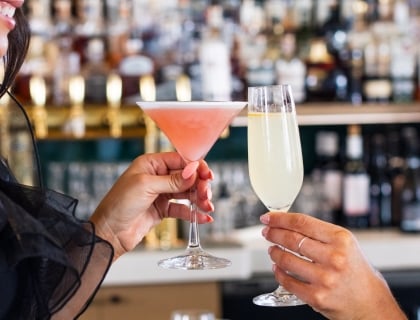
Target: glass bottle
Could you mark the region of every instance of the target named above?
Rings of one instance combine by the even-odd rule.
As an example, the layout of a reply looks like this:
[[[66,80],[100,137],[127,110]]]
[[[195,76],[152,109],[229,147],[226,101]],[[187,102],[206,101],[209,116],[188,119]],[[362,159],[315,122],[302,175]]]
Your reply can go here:
[[[212,101],[217,100],[231,100],[232,86],[230,58],[230,52],[228,47],[221,37],[220,31],[218,28],[210,27],[207,34],[204,34],[200,49],[201,76],[202,88],[202,96],[204,100]]]
[[[365,100],[369,102],[384,103],[389,103],[392,98],[391,64],[392,50],[392,40],[396,33],[395,25],[392,20],[392,10],[390,9],[391,1],[382,1],[378,3],[378,20],[371,24],[370,28],[372,35],[372,40],[364,47],[364,71],[363,88]]]
[[[348,41],[349,67],[349,92],[348,97],[350,102],[354,105],[360,105],[363,101],[363,86],[364,64],[364,52],[366,45],[372,41],[372,34],[367,24],[366,17],[365,18],[366,13],[365,9],[355,6],[353,13],[353,23],[347,35]]]
[[[306,67],[304,63],[296,54],[296,38],[295,34],[290,32],[284,34],[280,40],[281,54],[275,65],[277,77],[277,83],[280,84],[288,83],[292,86],[295,102],[299,103],[304,101],[306,99],[305,84]]]
[[[397,103],[404,102],[412,102],[415,96],[415,84],[417,60],[417,46],[416,41],[413,41],[413,24],[415,24],[411,19],[409,2],[406,0],[396,0],[394,4],[393,19],[396,35],[392,40],[391,73],[393,89],[393,101]]]
[[[333,56],[328,51],[326,42],[323,37],[316,37],[311,40],[309,47],[309,53],[306,59],[306,76],[305,81],[307,101],[318,101],[333,100],[335,96],[335,87],[331,85],[332,74],[335,68],[335,61]]]
[[[316,136],[316,162],[312,174],[314,180],[319,181],[320,185],[320,189],[322,189],[323,197],[327,203],[328,209],[332,213],[331,222],[339,223],[342,219],[341,215],[342,207],[342,195],[343,173],[343,169],[340,157],[339,148],[339,137],[337,132],[333,131],[319,131]]]
[[[392,197],[391,190],[391,182],[387,168],[387,157],[385,147],[385,135],[377,133],[373,135],[370,140],[370,147],[369,149],[370,153],[368,171],[370,178],[370,227],[388,227],[392,225],[391,202]]]
[[[68,90],[70,77],[80,73],[80,56],[77,52],[73,50],[74,32],[74,22],[72,14],[72,4],[70,0],[55,0],[53,6],[53,18],[54,28],[52,45],[56,48],[57,52],[53,73],[52,94],[53,103],[58,106],[69,104],[69,94]]]
[[[105,59],[105,46],[102,38],[92,38],[87,42],[86,55],[87,61],[82,67],[81,71],[85,81],[85,103],[102,104],[106,103],[106,86],[107,78],[110,72],[110,68]]]
[[[401,230],[408,232],[420,232],[420,141],[418,133],[414,127],[406,127],[403,131],[404,147],[405,159],[404,184],[401,191],[401,225],[400,223]]]
[[[402,148],[401,143],[402,141],[399,129],[398,128],[393,129],[387,130],[387,148],[388,170],[391,182],[391,197],[392,219],[392,226],[399,226],[401,219],[401,192],[404,182],[404,158],[402,152]]]
[[[343,210],[344,226],[351,228],[367,228],[369,225],[369,213],[370,205],[369,192],[370,180],[364,160],[363,153],[364,153],[363,138],[361,134],[361,127],[358,125],[349,125],[346,140],[346,161],[344,169],[343,184]]]

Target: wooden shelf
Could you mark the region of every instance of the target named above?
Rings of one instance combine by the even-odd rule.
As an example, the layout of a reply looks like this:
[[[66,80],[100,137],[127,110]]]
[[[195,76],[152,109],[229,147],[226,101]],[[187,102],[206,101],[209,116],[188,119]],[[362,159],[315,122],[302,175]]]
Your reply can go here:
[[[327,103],[327,102],[323,104],[319,103],[302,104],[296,106],[299,124],[307,126],[312,125],[336,125],[359,124],[380,124],[403,123],[420,123],[420,105],[412,104],[388,105],[366,104],[359,106],[355,106],[348,104]],[[231,126],[247,126],[246,109],[244,109],[238,118],[236,118]]]
[[[120,138],[143,138],[146,132],[144,123],[143,114],[140,107],[128,105],[120,107],[118,119],[113,116],[110,117],[110,109],[106,106],[88,105],[84,107],[85,124],[86,128],[83,137],[76,137],[62,130],[69,118],[70,112],[70,107],[62,107],[46,106],[47,115],[48,135],[44,138],[37,138],[40,140],[75,139],[91,139],[112,138],[110,131],[110,124],[112,121],[119,120],[121,124],[121,134]],[[35,107],[26,107],[28,114],[31,119],[34,114]]]
[[[412,123],[420,123],[420,105],[412,104],[389,105],[367,104],[359,106],[355,106],[348,104],[325,102],[327,103],[314,103],[297,105],[298,123],[303,126],[320,125],[375,124]],[[86,129],[86,133],[82,138],[78,138],[63,132],[62,128],[69,118],[70,108],[49,106],[46,107],[47,114],[48,134],[47,138],[41,138],[41,140],[61,139],[90,139],[111,138],[110,129],[109,108],[106,106],[89,105],[84,107]],[[134,105],[125,105],[120,108],[119,118],[122,131],[121,138],[143,138],[146,132],[142,110],[138,107]],[[247,110],[245,107],[238,117],[230,124],[235,127],[247,126]],[[27,107],[28,114],[32,116],[35,107]]]

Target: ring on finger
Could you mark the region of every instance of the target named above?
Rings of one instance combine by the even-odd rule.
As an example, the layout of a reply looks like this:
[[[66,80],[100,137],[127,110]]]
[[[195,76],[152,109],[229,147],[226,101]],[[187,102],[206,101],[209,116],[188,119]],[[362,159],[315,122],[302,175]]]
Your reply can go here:
[[[299,255],[303,255],[301,252],[301,250],[302,246],[306,239],[308,239],[308,237],[304,236],[306,237],[304,237],[299,241],[298,246],[297,252]]]

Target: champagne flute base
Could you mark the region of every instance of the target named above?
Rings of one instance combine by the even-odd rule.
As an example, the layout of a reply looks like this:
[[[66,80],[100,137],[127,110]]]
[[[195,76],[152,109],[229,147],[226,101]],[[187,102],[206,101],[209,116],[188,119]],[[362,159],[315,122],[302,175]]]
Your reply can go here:
[[[277,290],[269,293],[262,294],[253,298],[253,303],[260,306],[274,307],[278,307],[297,306],[307,304],[301,300],[294,295],[290,293],[283,290]]]
[[[206,252],[200,248],[195,249],[187,249],[185,253],[181,255],[161,260],[158,262],[158,266],[168,269],[198,270],[213,269],[225,268],[231,265],[231,261],[227,259],[214,256]]]

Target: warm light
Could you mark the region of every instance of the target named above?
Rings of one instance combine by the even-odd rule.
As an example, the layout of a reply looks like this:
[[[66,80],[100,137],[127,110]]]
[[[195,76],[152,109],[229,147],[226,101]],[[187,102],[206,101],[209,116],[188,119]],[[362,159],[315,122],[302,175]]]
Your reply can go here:
[[[191,84],[190,79],[187,75],[183,74],[176,79],[176,96],[178,101],[191,101],[191,94],[192,96],[191,89]]]
[[[353,12],[354,12],[356,16],[362,16],[367,13],[368,9],[368,4],[361,0],[360,0],[353,2]]]
[[[328,51],[326,44],[323,40],[319,39],[314,39],[311,43],[308,58],[309,61],[313,63],[330,63],[332,59],[332,58]]]
[[[0,97],[0,108],[5,107],[6,107],[10,104],[10,100],[11,100],[9,95],[8,94],[4,94],[4,95]]]
[[[111,74],[108,76],[106,88],[106,93],[108,104],[112,107],[116,107],[116,108],[120,106],[122,94],[122,80],[120,76],[116,74]]]
[[[40,76],[31,76],[29,85],[30,91],[30,95],[33,102],[35,106],[45,106],[46,100],[46,86],[44,78]]]
[[[85,95],[85,85],[84,78],[81,76],[74,76],[70,78],[69,83],[69,94],[70,100],[72,105],[82,105]]]
[[[156,99],[156,89],[155,82],[153,76],[149,75],[145,75],[145,76],[140,77],[139,86],[140,91],[140,95],[143,101],[155,101]]]

